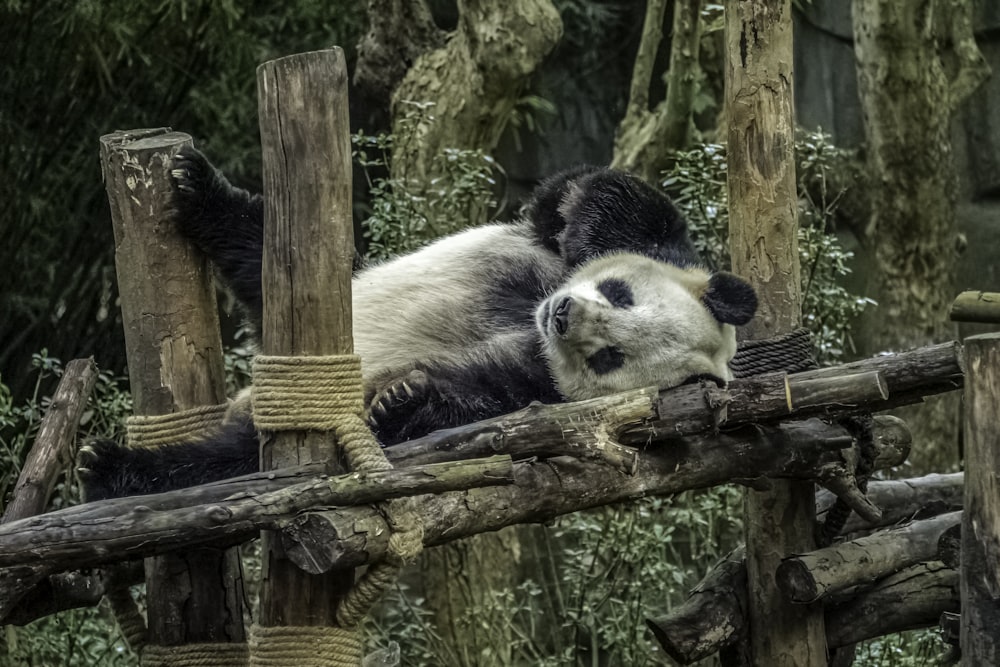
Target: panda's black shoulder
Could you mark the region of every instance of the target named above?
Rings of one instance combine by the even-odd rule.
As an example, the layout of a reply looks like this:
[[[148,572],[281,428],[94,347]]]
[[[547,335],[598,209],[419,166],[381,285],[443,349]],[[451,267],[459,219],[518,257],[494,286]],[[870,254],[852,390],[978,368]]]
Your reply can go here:
[[[686,219],[667,196],[638,177],[622,171],[588,165],[582,165],[558,173],[542,182],[522,210],[522,216],[531,226],[540,244],[562,256],[567,265],[573,266],[609,252],[626,251],[683,266],[699,264],[698,257],[689,237]]]

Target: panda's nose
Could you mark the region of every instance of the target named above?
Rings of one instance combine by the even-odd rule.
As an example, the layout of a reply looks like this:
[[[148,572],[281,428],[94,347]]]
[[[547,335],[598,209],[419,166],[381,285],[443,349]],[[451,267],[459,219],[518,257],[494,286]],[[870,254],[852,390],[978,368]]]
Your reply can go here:
[[[558,303],[555,308],[552,316],[552,320],[556,330],[559,335],[565,335],[569,326],[569,316],[573,303],[573,299],[569,296],[564,296]]]

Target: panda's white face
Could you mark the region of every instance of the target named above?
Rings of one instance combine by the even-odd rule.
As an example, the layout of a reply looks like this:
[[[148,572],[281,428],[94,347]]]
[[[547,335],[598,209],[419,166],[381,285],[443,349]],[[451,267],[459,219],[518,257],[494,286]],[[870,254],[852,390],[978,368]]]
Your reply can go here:
[[[605,256],[586,263],[556,292],[546,299],[536,311],[536,320],[551,373],[561,393],[569,400],[578,400],[644,386],[669,387],[679,385],[692,376],[711,375],[726,380],[732,378],[728,365],[736,350],[735,327],[718,322],[701,299],[709,288],[710,275],[704,270],[693,268],[684,269],[638,255],[622,253]]]

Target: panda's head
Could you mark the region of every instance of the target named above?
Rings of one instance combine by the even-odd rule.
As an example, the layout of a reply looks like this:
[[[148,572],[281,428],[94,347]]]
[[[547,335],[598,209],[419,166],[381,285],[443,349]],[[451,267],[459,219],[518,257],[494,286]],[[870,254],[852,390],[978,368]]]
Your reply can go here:
[[[548,297],[536,310],[536,322],[552,376],[560,392],[569,400],[578,400],[644,386],[672,387],[696,376],[713,376],[725,380],[732,378],[728,365],[736,350],[734,325],[744,324],[752,318],[758,301],[751,286],[735,275],[723,272],[711,274],[700,268],[683,268],[628,252],[600,257],[582,265],[559,290]]]

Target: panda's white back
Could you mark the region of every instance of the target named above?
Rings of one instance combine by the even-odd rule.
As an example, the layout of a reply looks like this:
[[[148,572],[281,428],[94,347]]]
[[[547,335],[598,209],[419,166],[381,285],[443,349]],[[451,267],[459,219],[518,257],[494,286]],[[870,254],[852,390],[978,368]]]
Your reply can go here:
[[[533,327],[533,304],[539,299],[519,288],[519,281],[529,280],[542,286],[546,293],[560,285],[567,271],[558,256],[539,245],[522,224],[493,224],[474,228],[439,240],[415,252],[368,268],[358,273],[352,283],[355,352],[360,355],[366,380],[385,374],[397,375],[419,361],[456,359],[485,341],[512,328]],[[518,290],[525,303],[512,305],[496,295]],[[522,310],[498,317],[498,307]]]

